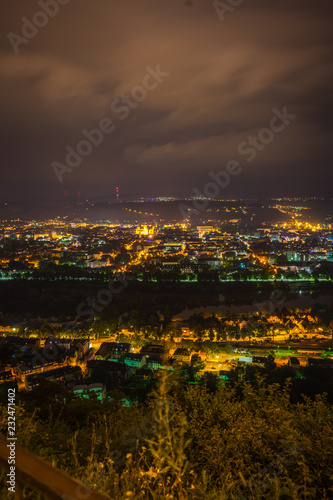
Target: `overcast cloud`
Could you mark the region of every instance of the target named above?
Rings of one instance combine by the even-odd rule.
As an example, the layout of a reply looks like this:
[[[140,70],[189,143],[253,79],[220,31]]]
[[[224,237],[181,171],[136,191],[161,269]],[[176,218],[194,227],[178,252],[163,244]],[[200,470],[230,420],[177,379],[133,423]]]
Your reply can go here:
[[[60,197],[65,189],[80,189],[85,197],[105,196],[114,193],[115,186],[119,186],[124,196],[187,194],[205,184],[209,171],[222,169],[230,159],[238,159],[245,169],[226,190],[226,194],[332,194],[332,64],[332,1],[284,0],[277,2],[265,0],[245,0],[221,22],[210,0],[198,0],[189,5],[183,0],[73,0],[60,7],[58,14],[15,54],[8,37],[9,31],[21,35],[23,15],[30,20],[40,8],[35,0],[12,0],[1,4],[0,84],[1,116],[1,200],[20,197]],[[112,120],[116,128],[73,172],[64,174],[64,183],[59,183],[51,165],[53,161],[64,162],[67,144],[73,147],[83,138],[81,130],[95,128],[105,116]],[[298,117],[249,164],[237,151],[239,144],[269,124],[273,108],[281,109],[285,106]],[[154,69],[158,65],[169,74],[123,121],[109,108],[115,99],[142,83],[148,65]]]

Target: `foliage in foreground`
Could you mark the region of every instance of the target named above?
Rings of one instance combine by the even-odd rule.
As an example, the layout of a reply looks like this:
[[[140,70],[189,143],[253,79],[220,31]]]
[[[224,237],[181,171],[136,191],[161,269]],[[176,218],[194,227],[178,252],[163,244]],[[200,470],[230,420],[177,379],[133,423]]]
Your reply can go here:
[[[59,389],[54,400],[45,397],[43,401],[37,401],[34,412],[26,399],[17,407],[18,443],[73,476],[115,499],[278,499],[333,499],[333,411],[323,395],[319,395],[314,399],[305,398],[303,403],[291,404],[288,386],[268,385],[260,379],[255,387],[241,380],[234,388],[222,386],[213,394],[203,386],[184,387],[181,382],[163,374],[157,390],[146,405],[124,408],[118,401],[102,403],[92,400],[75,400]],[[1,432],[6,433],[6,407],[1,408]],[[0,498],[5,498],[5,488]]]

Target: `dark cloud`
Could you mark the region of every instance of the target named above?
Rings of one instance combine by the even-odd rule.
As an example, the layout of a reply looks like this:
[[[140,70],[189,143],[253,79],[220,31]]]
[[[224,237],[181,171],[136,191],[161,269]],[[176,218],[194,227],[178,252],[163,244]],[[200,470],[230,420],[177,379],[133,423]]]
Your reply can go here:
[[[117,184],[128,195],[186,194],[206,183],[209,171],[223,168],[230,159],[240,160],[245,171],[230,185],[226,194],[295,193],[327,192],[333,181],[331,145],[332,134],[331,107],[332,3],[324,0],[317,5],[307,0],[271,2],[255,0],[242,3],[221,22],[210,0],[185,1],[181,0],[93,0],[73,0],[60,7],[58,14],[15,54],[7,37],[8,32],[21,33],[23,15],[31,19],[40,8],[34,0],[12,0],[1,7],[0,75],[1,129],[1,197],[61,196],[65,185],[79,189],[87,196],[109,195]],[[111,118],[117,128],[72,172],[64,175],[64,184],[59,183],[51,166],[52,161],[64,162],[67,144],[73,147],[83,138],[81,130],[95,128],[103,117]],[[249,165],[237,151],[240,143],[269,124],[273,108],[281,109],[285,106],[297,117]],[[158,65],[169,74],[123,121],[109,108],[113,101],[142,83],[148,65],[154,69]]]

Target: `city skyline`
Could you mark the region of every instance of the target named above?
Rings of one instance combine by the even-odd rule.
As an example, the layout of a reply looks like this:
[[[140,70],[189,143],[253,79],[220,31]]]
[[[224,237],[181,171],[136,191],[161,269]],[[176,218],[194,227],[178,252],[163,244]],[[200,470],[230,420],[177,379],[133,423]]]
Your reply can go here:
[[[265,0],[13,0],[3,3],[0,19],[0,103],[1,109],[0,248],[0,498],[118,500],[148,499],[213,500],[230,498],[324,500],[333,496],[333,244],[332,93],[333,1],[287,0],[272,3]]]

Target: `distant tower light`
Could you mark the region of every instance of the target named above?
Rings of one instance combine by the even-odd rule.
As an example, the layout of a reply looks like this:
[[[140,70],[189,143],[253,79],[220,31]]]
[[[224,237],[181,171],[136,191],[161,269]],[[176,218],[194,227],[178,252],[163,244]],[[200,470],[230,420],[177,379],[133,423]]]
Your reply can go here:
[[[116,187],[116,198],[117,204],[119,201],[119,189],[120,188]]]

